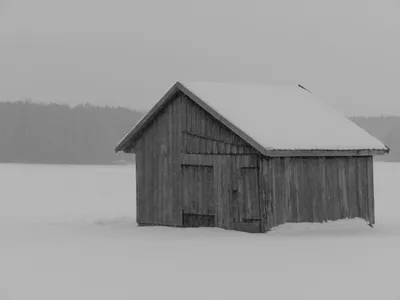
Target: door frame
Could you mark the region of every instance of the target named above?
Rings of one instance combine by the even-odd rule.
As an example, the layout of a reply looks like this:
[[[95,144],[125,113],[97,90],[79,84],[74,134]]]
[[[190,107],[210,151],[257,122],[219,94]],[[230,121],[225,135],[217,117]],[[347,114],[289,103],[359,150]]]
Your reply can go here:
[[[235,172],[236,173],[234,176],[235,180],[232,180],[232,191],[237,190],[238,194],[237,198],[238,203],[232,207],[237,207],[238,211],[240,220],[232,221],[232,229],[240,231],[258,233],[262,232],[263,226],[263,215],[261,203],[261,189],[260,182],[261,184],[260,167],[260,157],[257,155],[236,155],[236,159],[232,160],[232,173]],[[257,206],[257,210],[258,218],[246,218],[240,217],[242,212],[240,211],[242,203],[245,199],[240,195],[241,191],[242,193],[240,185],[244,183],[243,180],[243,174],[242,170],[247,169],[255,170],[256,180],[255,186],[257,190],[256,193],[257,201],[251,204]],[[249,158],[247,162],[244,158]],[[232,202],[234,201],[232,196]]]
[[[263,232],[265,220],[265,215],[262,209],[262,201],[261,186],[262,180],[260,156],[256,154],[237,154],[232,155],[200,154],[182,154],[181,159],[181,171],[183,165],[196,166],[213,167],[214,173],[213,183],[214,193],[215,215],[215,226],[221,228],[235,230],[233,220],[231,213],[225,212],[223,209],[224,205],[230,212],[233,198],[234,186],[232,171],[240,175],[242,168],[247,168],[256,169],[257,182],[256,185],[258,190],[257,190],[259,218],[258,217],[259,229],[257,232]],[[222,178],[227,167],[229,167],[229,175],[224,175],[229,176],[227,181],[230,182],[226,186],[222,186],[222,183],[227,183]],[[183,206],[183,173],[181,173],[182,177],[181,184],[182,182],[181,194],[182,204]],[[236,164],[238,157],[242,160],[238,166]],[[237,189],[239,189],[238,183],[236,183]],[[248,232],[248,230],[239,230]],[[248,164],[246,164],[246,160],[248,160]]]
[[[214,181],[215,173],[215,167],[212,165],[208,165],[189,163],[181,163],[180,166],[181,183],[180,186],[181,209],[182,215],[181,222],[183,227],[216,227],[216,214],[217,216],[215,193],[215,179]],[[185,199],[184,195],[186,194],[184,190],[186,185],[184,185],[185,179],[184,170],[189,167],[198,168],[212,168],[212,185],[213,189],[212,198],[212,203],[214,214],[207,213],[207,214],[190,211],[185,211]],[[195,219],[202,219],[208,219],[206,223],[211,226],[196,226],[197,221]],[[191,217],[194,219],[187,222],[187,226],[185,226],[185,220]]]

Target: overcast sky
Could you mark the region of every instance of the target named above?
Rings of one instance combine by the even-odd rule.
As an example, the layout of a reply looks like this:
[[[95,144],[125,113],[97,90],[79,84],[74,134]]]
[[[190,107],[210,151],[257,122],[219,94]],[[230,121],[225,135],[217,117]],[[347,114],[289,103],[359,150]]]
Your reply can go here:
[[[400,0],[301,0],[263,0],[259,1],[209,0],[26,0],[0,0],[0,101],[11,101],[29,98],[38,101],[76,104],[82,102],[125,106],[140,109],[149,109],[176,80],[197,80],[239,82],[266,82],[280,80],[297,81],[348,115],[400,114]]]

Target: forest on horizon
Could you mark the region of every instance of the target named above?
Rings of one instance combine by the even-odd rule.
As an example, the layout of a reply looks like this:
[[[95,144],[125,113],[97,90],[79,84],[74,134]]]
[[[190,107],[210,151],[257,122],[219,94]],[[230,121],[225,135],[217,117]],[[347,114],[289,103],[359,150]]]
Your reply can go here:
[[[16,102],[0,102],[0,162],[5,163],[70,164],[100,164],[104,165],[134,163],[134,155],[121,153],[116,154],[114,148],[126,132],[130,130],[143,115],[143,112],[122,107],[97,106],[89,104],[85,104],[72,107],[67,105],[57,104],[45,104],[28,101],[20,101]],[[376,117],[350,117],[354,122],[379,139],[391,149],[390,155],[377,157],[378,160],[391,161],[400,161],[400,116],[378,116]]]
[[[132,163],[134,159],[133,155],[122,153],[115,154],[114,148],[126,132],[130,130],[133,126],[142,116],[142,112],[120,107],[95,106],[90,104],[84,104],[72,107],[68,105],[35,103],[31,101],[20,101],[16,102],[0,102],[0,162],[15,163],[71,164],[107,164]]]

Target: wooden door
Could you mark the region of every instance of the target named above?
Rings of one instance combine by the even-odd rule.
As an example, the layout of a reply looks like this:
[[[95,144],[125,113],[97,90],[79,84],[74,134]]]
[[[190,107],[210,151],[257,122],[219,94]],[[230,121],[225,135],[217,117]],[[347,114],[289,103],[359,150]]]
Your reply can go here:
[[[232,229],[249,232],[260,232],[261,227],[260,210],[259,185],[259,173],[257,157],[245,156],[239,156],[234,159],[233,164],[232,197],[231,207],[232,213],[231,212]]]
[[[182,221],[184,227],[215,227],[215,214],[214,181],[214,168],[211,166],[189,165],[182,165],[182,176],[183,180],[182,189],[183,204]]]

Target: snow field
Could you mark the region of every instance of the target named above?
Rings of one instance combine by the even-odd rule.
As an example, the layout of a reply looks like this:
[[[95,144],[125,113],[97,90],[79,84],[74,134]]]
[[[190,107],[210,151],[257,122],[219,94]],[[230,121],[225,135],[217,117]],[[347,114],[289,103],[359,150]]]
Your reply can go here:
[[[154,227],[135,227],[135,193],[134,170],[128,166],[63,166],[1,165],[0,172],[2,187],[0,218],[0,299],[165,299],[248,299],[256,297],[266,299],[400,299],[398,284],[398,271],[400,264],[400,204],[398,200],[398,179],[400,175],[400,164],[375,163],[376,227],[372,229],[362,220],[348,220],[323,224],[287,224],[267,234],[249,234],[218,229],[185,229]]]

